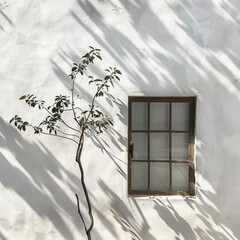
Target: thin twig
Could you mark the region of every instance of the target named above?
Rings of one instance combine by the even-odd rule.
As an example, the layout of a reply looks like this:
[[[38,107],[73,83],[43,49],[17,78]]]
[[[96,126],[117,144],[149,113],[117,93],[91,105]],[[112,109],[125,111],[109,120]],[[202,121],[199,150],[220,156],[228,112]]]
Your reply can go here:
[[[81,111],[82,111],[82,109],[78,107],[73,108],[76,110],[77,109]],[[72,111],[72,108],[68,109],[64,109],[64,111]]]
[[[100,91],[104,86],[107,82],[107,79],[98,89],[92,100],[90,110],[85,122],[86,123],[87,123],[89,118],[94,105],[95,100],[97,96]]]
[[[59,135],[52,134],[41,132],[40,134],[46,135],[53,136],[61,138],[70,140],[76,143],[77,145],[78,143],[78,142],[74,140],[74,139]]]
[[[74,108],[74,95],[75,81],[77,75],[76,73],[73,77],[72,82],[72,109],[74,117],[74,119],[80,126],[80,123],[77,119],[76,112]]]
[[[70,134],[60,131],[62,130],[57,130],[57,132],[59,132],[65,135],[76,137],[79,139],[80,137],[74,134]]]
[[[70,126],[61,118],[59,118],[62,123],[69,128],[75,131],[79,132],[81,132],[76,129]],[[52,117],[53,115],[46,107],[43,107]]]
[[[65,139],[70,140],[76,143],[77,145],[78,143],[78,142],[74,140],[74,139],[59,135],[47,133],[41,131],[41,132],[38,133],[41,134],[46,135],[53,136]],[[27,125],[31,127],[34,129],[36,128],[31,124]],[[57,131],[59,131],[58,129]]]

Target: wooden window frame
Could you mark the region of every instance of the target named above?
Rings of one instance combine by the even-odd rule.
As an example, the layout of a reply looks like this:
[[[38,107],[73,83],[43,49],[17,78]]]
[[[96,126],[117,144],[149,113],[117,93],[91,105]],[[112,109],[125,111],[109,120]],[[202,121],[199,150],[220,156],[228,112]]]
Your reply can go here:
[[[129,96],[128,101],[128,194],[133,195],[174,195],[191,196],[195,196],[195,178],[194,155],[195,131],[195,117],[196,101],[196,97],[151,97],[133,96]],[[160,191],[150,190],[150,162],[158,162],[155,160],[150,161],[150,143],[149,138],[151,132],[164,132],[169,133],[169,161],[165,161],[169,163],[169,175],[170,191]],[[131,168],[132,162],[136,162],[139,160],[131,160],[131,132],[144,132],[148,133],[148,159],[144,162],[148,163],[148,190],[133,190],[131,186],[132,178]],[[169,102],[169,130],[150,130],[149,124],[150,112],[150,102]],[[189,131],[180,131],[172,130],[171,121],[172,123],[172,102],[189,102]],[[172,162],[185,163],[189,163],[189,186],[187,192],[179,191],[172,191]],[[189,133],[188,161],[173,161],[171,154],[172,149],[171,144],[171,136],[173,132],[185,133]],[[132,130],[132,102],[148,102],[148,130]]]

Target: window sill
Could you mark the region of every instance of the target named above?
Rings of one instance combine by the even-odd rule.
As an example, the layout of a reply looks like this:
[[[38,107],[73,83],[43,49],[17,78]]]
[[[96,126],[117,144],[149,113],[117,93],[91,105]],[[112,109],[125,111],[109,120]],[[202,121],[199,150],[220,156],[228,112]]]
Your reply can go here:
[[[127,198],[132,198],[138,200],[138,199],[141,200],[153,200],[157,199],[164,200],[194,200],[196,199],[196,196],[184,195],[186,196],[180,195],[139,195],[129,194],[128,193]]]

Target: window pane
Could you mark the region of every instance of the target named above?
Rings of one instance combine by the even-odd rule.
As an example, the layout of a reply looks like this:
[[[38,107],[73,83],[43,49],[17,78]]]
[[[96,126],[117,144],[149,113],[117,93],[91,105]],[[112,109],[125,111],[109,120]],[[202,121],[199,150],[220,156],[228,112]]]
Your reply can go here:
[[[189,130],[189,103],[187,102],[188,103],[184,102],[186,103],[172,103],[172,130]]]
[[[148,142],[148,137],[147,133],[132,133],[132,143],[134,144],[133,157],[132,159],[135,160],[147,160]]]
[[[169,130],[169,103],[161,103],[158,102],[154,103],[150,103],[150,130]]]
[[[189,184],[189,168],[188,164],[182,163],[172,163],[172,190],[175,191],[183,191],[187,192],[189,188],[188,186]]]
[[[150,189],[153,190],[165,191],[169,191],[169,164],[167,163],[162,163],[156,162],[158,163],[150,163]]]
[[[148,187],[148,164],[146,163],[132,162],[132,189],[135,190],[146,190]]]
[[[150,160],[169,160],[169,134],[167,133],[150,133]]]
[[[132,130],[147,130],[148,126],[148,107],[147,103],[143,102],[133,102],[132,105]]]
[[[188,160],[188,152],[189,138],[189,134],[187,133],[172,133],[172,160],[180,160],[178,161],[184,160]]]

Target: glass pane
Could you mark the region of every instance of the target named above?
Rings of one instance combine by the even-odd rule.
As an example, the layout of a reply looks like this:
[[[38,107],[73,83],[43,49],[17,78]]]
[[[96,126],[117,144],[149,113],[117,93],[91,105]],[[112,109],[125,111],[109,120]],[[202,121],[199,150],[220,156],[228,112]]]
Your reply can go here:
[[[147,103],[143,102],[133,102],[132,105],[132,130],[147,130],[148,126],[148,107]]]
[[[148,137],[147,133],[132,133],[132,143],[134,144],[133,157],[132,159],[135,160],[147,160],[148,158],[147,159],[148,153],[147,155],[148,147]]]
[[[167,163],[162,163],[156,162],[158,163],[150,163],[150,189],[153,190],[165,191],[169,191],[169,164]]]
[[[183,191],[187,192],[189,188],[189,168],[188,164],[182,163],[172,163],[172,190],[175,191]]]
[[[132,189],[135,190],[146,190],[148,187],[148,164],[146,163],[132,162]]]
[[[169,134],[167,133],[150,133],[150,160],[169,160]]]
[[[189,103],[187,102],[188,103],[184,102],[186,103],[172,103],[172,130],[189,130]]]
[[[189,134],[187,133],[172,133],[172,160],[188,160],[188,152],[189,138]]]
[[[163,103],[153,102],[155,103],[150,103],[150,130],[169,130],[169,103]]]

